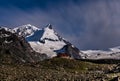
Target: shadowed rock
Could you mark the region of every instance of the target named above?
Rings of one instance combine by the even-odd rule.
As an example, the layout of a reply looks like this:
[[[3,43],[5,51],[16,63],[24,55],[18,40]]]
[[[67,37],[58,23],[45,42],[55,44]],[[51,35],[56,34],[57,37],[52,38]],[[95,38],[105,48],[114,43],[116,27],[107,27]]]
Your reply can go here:
[[[1,28],[0,31],[0,62],[11,62],[9,61],[14,62],[22,62],[26,63],[30,62],[34,63],[32,62],[37,62],[43,60],[43,59],[47,59],[47,56],[45,54],[41,54],[33,51],[33,50],[27,42],[24,37],[19,37],[15,34],[5,30],[6,29]]]

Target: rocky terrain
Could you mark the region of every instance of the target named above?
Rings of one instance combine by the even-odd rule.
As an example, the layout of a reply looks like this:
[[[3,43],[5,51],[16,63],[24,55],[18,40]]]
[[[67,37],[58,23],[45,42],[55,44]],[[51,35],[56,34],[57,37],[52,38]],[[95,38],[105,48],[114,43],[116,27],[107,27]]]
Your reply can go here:
[[[32,64],[29,63],[25,64],[15,64],[17,63],[12,64],[4,63],[0,63],[0,80],[3,81],[120,81],[116,79],[119,79],[120,71],[115,72],[115,67],[118,67],[117,64],[100,64],[84,61],[70,59],[58,58],[52,58],[54,59],[45,60],[35,64],[34,63]],[[113,70],[114,68],[114,72]]]

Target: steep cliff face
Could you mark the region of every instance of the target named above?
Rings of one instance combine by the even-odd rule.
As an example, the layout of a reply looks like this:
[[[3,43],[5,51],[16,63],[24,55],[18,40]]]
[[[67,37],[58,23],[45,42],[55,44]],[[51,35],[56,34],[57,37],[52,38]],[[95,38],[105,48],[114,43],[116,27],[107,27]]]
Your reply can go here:
[[[19,37],[15,34],[5,30],[6,29],[0,28],[0,59],[1,57],[0,61],[3,62],[1,61],[6,61],[7,63],[7,61],[11,62],[9,61],[14,62],[25,62],[23,63],[30,62],[37,62],[46,58],[48,57],[46,55],[37,53],[33,51],[33,50],[24,38],[25,37]],[[5,57],[10,57],[8,58]]]

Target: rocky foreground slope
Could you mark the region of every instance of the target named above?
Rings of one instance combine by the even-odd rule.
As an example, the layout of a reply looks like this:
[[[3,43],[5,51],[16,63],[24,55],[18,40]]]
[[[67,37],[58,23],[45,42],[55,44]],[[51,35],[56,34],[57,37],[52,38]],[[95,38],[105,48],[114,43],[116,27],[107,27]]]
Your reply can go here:
[[[44,54],[41,54],[34,51],[27,42],[24,38],[25,37],[19,37],[15,34],[5,30],[4,28],[0,28],[0,62],[4,60],[4,62],[25,62],[23,63],[28,62],[35,62],[40,61],[47,58],[48,57]]]
[[[36,64],[17,64],[3,63],[1,64],[0,62],[0,80],[3,81],[119,81],[120,72],[120,68],[115,64],[101,64],[88,62],[84,61],[70,59],[56,58],[52,58],[54,59],[45,60],[40,62]]]

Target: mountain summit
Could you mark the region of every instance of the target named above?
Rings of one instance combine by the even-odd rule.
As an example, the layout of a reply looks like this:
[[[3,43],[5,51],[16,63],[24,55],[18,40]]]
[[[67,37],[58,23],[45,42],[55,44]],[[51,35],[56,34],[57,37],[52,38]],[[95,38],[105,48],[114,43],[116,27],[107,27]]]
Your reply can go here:
[[[24,36],[25,37],[34,33],[36,31],[40,29],[30,24],[28,24],[26,25],[20,26],[13,29],[14,32],[21,36]]]

